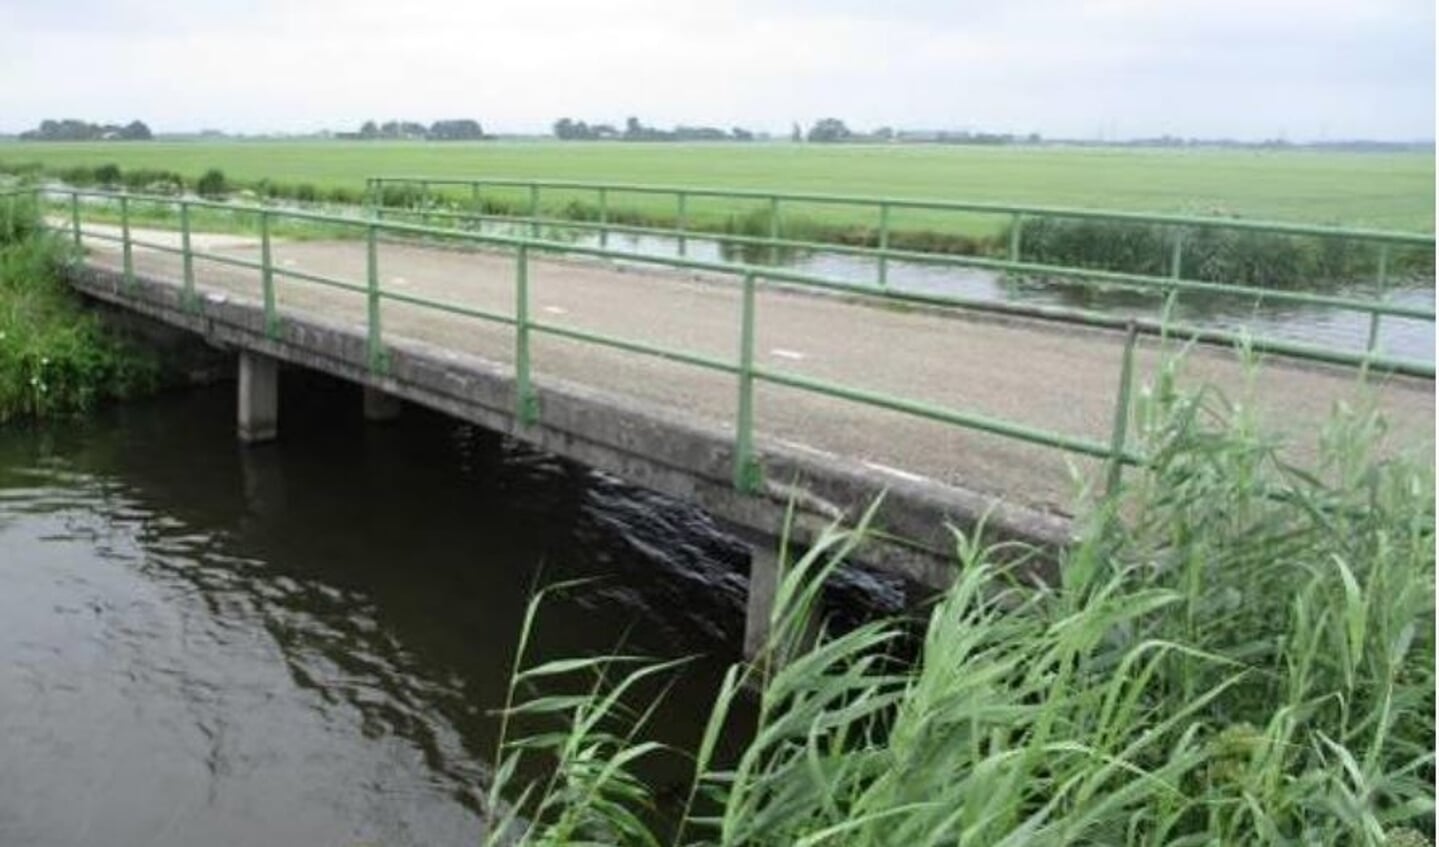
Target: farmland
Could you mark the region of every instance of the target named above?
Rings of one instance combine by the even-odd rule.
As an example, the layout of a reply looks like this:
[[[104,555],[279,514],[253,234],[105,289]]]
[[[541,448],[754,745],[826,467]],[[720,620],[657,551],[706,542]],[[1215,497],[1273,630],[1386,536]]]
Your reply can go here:
[[[366,176],[490,177],[675,184],[710,187],[1075,206],[1157,212],[1209,213],[1428,232],[1434,227],[1434,158],[1432,153],[1349,153],[1294,150],[1185,149],[1177,150],[1064,147],[967,147],[850,145],[501,142],[439,144],[419,142],[235,141],[223,142],[0,143],[0,167],[38,163],[48,170],[113,163],[124,169],[171,169],[191,181],[210,168],[219,168],[235,183],[309,184],[321,190],[362,188]],[[969,217],[959,220],[917,212],[895,222],[898,227],[958,227],[982,235],[1003,225],[1003,220]],[[669,213],[668,199],[616,194],[612,207],[657,215]],[[816,208],[804,214],[829,224],[872,224],[844,208]]]

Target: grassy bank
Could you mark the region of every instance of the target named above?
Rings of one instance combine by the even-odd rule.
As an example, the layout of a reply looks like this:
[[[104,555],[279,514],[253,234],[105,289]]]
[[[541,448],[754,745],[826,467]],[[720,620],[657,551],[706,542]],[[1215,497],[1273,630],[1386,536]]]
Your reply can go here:
[[[0,143],[0,161],[10,166],[34,163],[54,172],[113,163],[125,171],[174,171],[191,182],[213,167],[244,186],[265,180],[288,185],[308,184],[321,193],[339,189],[361,192],[367,176],[494,177],[694,185],[728,188],[1080,206],[1156,212],[1213,213],[1407,230],[1434,229],[1433,153],[1373,154],[1236,150],[1135,150],[1069,147],[1009,148],[847,145],[500,142],[467,143],[222,141],[218,142],[72,143]],[[895,227],[991,235],[1005,222],[997,219],[895,212]],[[672,212],[672,200],[616,194],[610,198],[612,207],[656,214]],[[873,226],[871,215],[835,208],[802,210],[822,223]],[[722,215],[746,210],[694,199],[691,213]],[[593,203],[594,196],[556,194],[559,205],[573,198]]]
[[[1163,376],[1143,401],[1139,432],[1154,466],[1131,474],[1119,500],[1098,508],[1075,546],[1061,556],[1058,583],[1042,586],[1026,577],[1024,548],[993,548],[956,535],[957,583],[935,603],[913,662],[889,658],[907,633],[900,621],[882,621],[808,641],[816,583],[847,557],[863,529],[833,532],[789,569],[782,583],[771,655],[784,660],[777,674],[737,664],[718,687],[709,728],[692,750],[671,751],[643,740],[647,723],[665,720],[663,696],[626,708],[674,667],[625,656],[522,665],[527,628],[507,714],[516,720],[548,719],[547,728],[506,739],[492,795],[491,843],[565,844],[876,845],[947,844],[982,845],[1425,845],[1434,825],[1434,476],[1430,458],[1380,459],[1368,452],[1382,421],[1343,409],[1323,434],[1321,465],[1305,473],[1285,465],[1243,409],[1214,393],[1178,395]],[[671,823],[655,824],[657,795],[637,764],[667,754],[692,763],[694,778]],[[731,711],[747,678],[761,686],[756,724],[737,728]],[[737,731],[749,739],[737,760],[718,761],[716,739]],[[529,782],[527,761],[544,763],[545,775]]]
[[[1178,234],[1172,227],[1115,221],[1038,218],[1025,221],[1018,244],[1024,259],[1048,264],[1160,275],[1169,274],[1171,249],[1176,236],[1185,241],[1184,276],[1189,279],[1287,289],[1325,289],[1375,277],[1378,260],[1377,248],[1344,240],[1208,228],[1188,229]],[[277,178],[239,179],[214,167],[194,173],[147,167],[123,168],[114,163],[57,165],[0,161],[0,171],[58,179],[75,186],[95,186],[161,194],[193,191],[204,196],[352,205],[365,201],[362,176],[353,187]],[[874,248],[881,236],[871,214],[821,205],[787,204],[775,223],[766,202],[695,197],[686,214],[686,227],[692,232],[765,239],[775,230],[783,239]],[[897,250],[1006,257],[1011,243],[1009,217],[937,212],[897,211],[888,243]],[[414,185],[389,185],[380,200],[390,208],[523,217],[529,212],[529,197],[519,190],[489,189],[477,198],[467,190],[437,188],[426,196]],[[669,230],[679,222],[672,200],[657,201],[652,195],[612,192],[606,215],[613,224]],[[540,215],[560,220],[594,222],[602,215],[595,197],[581,192],[550,190],[541,195]],[[1433,253],[1422,249],[1394,249],[1387,264],[1391,277],[1428,279],[1433,277]],[[737,245],[732,251],[738,259],[764,260],[768,250],[752,245]],[[175,213],[147,210],[152,223],[175,223]],[[210,216],[231,230],[244,224]],[[1351,215],[1330,222],[1360,222]],[[310,237],[303,225],[292,235]]]
[[[105,328],[96,316],[86,311],[60,276],[71,255],[64,243],[38,229],[38,210],[29,202],[14,206],[0,205],[0,422],[23,417],[45,417],[81,413],[108,399],[123,398],[154,389],[160,377],[156,357]]]

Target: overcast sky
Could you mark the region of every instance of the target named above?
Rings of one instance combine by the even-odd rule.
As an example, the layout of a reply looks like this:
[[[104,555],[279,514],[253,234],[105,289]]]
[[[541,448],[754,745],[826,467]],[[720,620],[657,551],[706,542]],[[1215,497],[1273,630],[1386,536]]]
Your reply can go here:
[[[0,131],[19,132],[50,116],[114,122],[143,118],[158,132],[215,128],[252,132],[355,128],[363,119],[477,117],[490,132],[546,131],[559,115],[620,124],[630,114],[654,125],[707,124],[787,131],[791,123],[838,115],[858,130],[876,127],[978,129],[1088,138],[1146,136],[1429,139],[1435,135],[1434,0],[610,0],[0,0]]]

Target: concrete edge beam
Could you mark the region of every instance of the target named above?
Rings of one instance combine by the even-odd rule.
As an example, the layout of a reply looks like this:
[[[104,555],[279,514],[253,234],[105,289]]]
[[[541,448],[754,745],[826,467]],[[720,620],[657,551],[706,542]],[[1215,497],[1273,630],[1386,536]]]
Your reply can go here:
[[[869,540],[860,552],[864,563],[934,588],[948,587],[955,568],[948,526],[970,529],[982,520],[991,537],[1025,541],[1052,548],[1069,544],[1072,529],[1068,520],[935,481],[887,473],[854,460],[798,449],[762,438],[756,446],[768,481],[759,494],[738,493],[731,484],[732,436],[728,431],[667,410],[557,379],[536,381],[544,403],[540,422],[527,428],[514,419],[515,389],[511,367],[421,342],[397,338],[388,347],[390,365],[385,375],[371,372],[364,325],[336,323],[310,314],[287,314],[277,338],[268,336],[261,304],[229,296],[200,298],[194,309],[186,309],[175,284],[138,276],[131,292],[122,291],[120,273],[83,265],[72,273],[72,283],[83,293],[200,334],[210,342],[319,370],[500,432],[701,507],[725,521],[778,539],[791,499],[797,507],[791,536],[800,545],[813,540],[831,524],[855,521],[881,492],[886,497],[875,527],[903,541]]]

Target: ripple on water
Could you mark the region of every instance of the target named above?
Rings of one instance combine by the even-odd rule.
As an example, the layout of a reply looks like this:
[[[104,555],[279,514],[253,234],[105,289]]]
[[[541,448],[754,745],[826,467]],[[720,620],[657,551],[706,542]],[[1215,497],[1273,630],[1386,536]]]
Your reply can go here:
[[[0,746],[0,844],[86,844],[451,844],[474,843],[478,832],[476,793],[485,772],[432,706],[438,698],[460,696],[454,679],[425,679],[382,637],[364,600],[341,590],[290,579],[267,582],[258,563],[206,551],[207,538],[172,518],[158,520],[137,504],[94,499],[74,490],[30,489],[23,496],[12,489],[0,503],[0,673],[0,711],[7,725]],[[149,547],[138,542],[141,534],[161,534],[165,543]],[[356,736],[380,742],[357,745]]]

